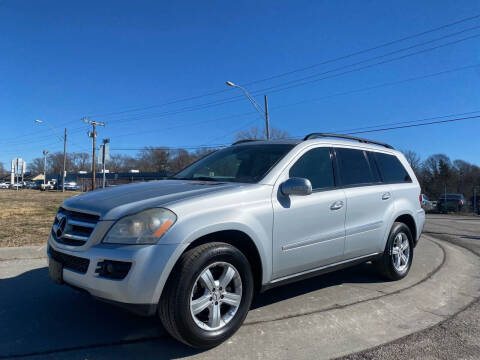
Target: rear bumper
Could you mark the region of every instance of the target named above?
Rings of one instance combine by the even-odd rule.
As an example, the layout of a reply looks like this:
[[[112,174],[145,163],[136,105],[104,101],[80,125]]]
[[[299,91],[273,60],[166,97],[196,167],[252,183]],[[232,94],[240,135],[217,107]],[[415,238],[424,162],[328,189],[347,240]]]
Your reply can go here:
[[[183,245],[113,245],[97,244],[83,251],[72,251],[59,248],[50,238],[47,250],[49,258],[51,257],[50,251],[51,247],[57,252],[89,260],[88,267],[84,273],[64,266],[62,274],[63,280],[66,284],[84,291],[101,300],[116,304],[139,314],[146,315],[154,314],[164,285],[178,255],[183,249]],[[111,260],[125,262],[131,262],[131,267],[124,279],[114,279],[101,276],[97,271],[99,264],[106,260]]]
[[[423,231],[426,217],[424,209],[421,209],[417,211],[416,227],[417,227],[415,243],[414,245],[416,246],[420,238]]]

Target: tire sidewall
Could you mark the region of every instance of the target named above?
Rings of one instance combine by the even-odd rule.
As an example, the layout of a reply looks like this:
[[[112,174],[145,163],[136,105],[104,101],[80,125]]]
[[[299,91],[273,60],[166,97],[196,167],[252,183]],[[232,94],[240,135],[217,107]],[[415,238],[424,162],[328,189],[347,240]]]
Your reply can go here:
[[[244,255],[240,251],[229,245],[225,244],[210,248],[205,251],[196,259],[190,264],[192,271],[187,271],[180,279],[176,310],[178,322],[177,325],[184,338],[184,340],[196,347],[203,348],[209,348],[222,342],[235,333],[242,324],[247,314],[250,307],[253,294],[253,278],[249,262]],[[227,325],[220,329],[213,331],[208,331],[200,328],[195,322],[190,311],[190,298],[194,284],[204,269],[215,262],[225,262],[230,264],[236,268],[240,275],[242,283],[242,299],[239,307],[235,315]]]
[[[387,261],[388,263],[389,269],[395,279],[401,279],[405,277],[409,272],[412,264],[414,252],[413,239],[411,232],[408,226],[403,223],[394,223],[390,233],[386,248],[386,253],[388,257]],[[392,252],[395,237],[401,232],[406,233],[409,243],[409,247],[410,255],[408,261],[408,266],[406,270],[402,273],[398,272],[393,263]]]

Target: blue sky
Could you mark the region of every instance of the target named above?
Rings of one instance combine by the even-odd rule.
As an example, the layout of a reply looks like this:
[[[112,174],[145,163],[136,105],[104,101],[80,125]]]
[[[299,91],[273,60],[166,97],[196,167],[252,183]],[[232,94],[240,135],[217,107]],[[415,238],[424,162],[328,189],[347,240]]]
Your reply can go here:
[[[480,3],[476,1],[302,1],[108,1],[24,1],[2,0],[0,4],[0,142],[2,149],[0,160],[6,164],[16,155],[28,160],[41,156],[42,150],[61,151],[63,146],[45,124],[34,124],[35,118],[47,121],[61,133],[66,126],[70,131],[68,151],[90,151],[91,145],[82,116],[108,124],[99,130],[99,138],[110,137],[112,149],[136,149],[145,146],[189,147],[224,144],[232,141],[236,132],[263,123],[245,98],[222,101],[241,95],[240,90],[225,87],[226,79],[246,86],[263,105],[262,89],[268,88],[271,123],[297,137],[315,131],[334,131],[476,111],[480,111],[480,65],[432,76],[437,73],[480,64],[480,36],[401,59],[279,91],[275,90],[300,78],[319,79],[342,72],[480,34],[480,18],[475,19],[362,54],[260,82],[256,81],[320,63],[480,14]],[[480,165],[479,150],[480,118],[451,123],[367,134],[362,136],[390,143],[396,148],[415,150],[423,157],[436,153],[445,153],[453,159],[460,158]],[[424,78],[368,90],[363,89],[420,77]],[[134,150],[115,150],[133,155]],[[399,50],[413,46],[408,52]],[[377,60],[366,60],[383,55]]]

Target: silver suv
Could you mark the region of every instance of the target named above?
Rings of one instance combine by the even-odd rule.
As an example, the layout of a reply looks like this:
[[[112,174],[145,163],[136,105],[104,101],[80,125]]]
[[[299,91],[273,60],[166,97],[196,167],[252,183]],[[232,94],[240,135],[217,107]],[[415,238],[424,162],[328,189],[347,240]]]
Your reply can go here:
[[[56,216],[48,242],[49,270],[52,280],[85,290],[97,298],[126,307],[142,315],[158,315],[167,331],[175,338],[193,347],[208,348],[217,345],[235,333],[245,319],[255,292],[359,263],[373,261],[381,276],[390,280],[398,280],[406,276],[412,264],[413,252],[422,231],[425,217],[422,207],[418,181],[403,155],[388,145],[364,139],[330,134],[310,134],[304,140],[244,141],[215,152],[191,165],[169,180],[131,184],[87,193],[64,201]]]

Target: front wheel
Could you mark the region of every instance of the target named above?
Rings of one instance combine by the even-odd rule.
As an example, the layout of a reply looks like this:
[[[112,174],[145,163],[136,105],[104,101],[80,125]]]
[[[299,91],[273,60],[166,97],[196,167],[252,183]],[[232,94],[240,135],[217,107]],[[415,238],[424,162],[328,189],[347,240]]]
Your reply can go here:
[[[249,262],[242,252],[229,244],[216,242],[202,245],[185,252],[172,272],[159,302],[159,316],[165,328],[171,335],[189,346],[206,349],[216,346],[234,334],[242,324],[247,314],[251,304],[253,293],[253,278]]]
[[[389,280],[399,280],[405,277],[408,273],[411,267],[413,258],[413,239],[409,228],[405,223],[395,222],[392,227],[382,258],[375,263],[377,270],[381,276]]]

